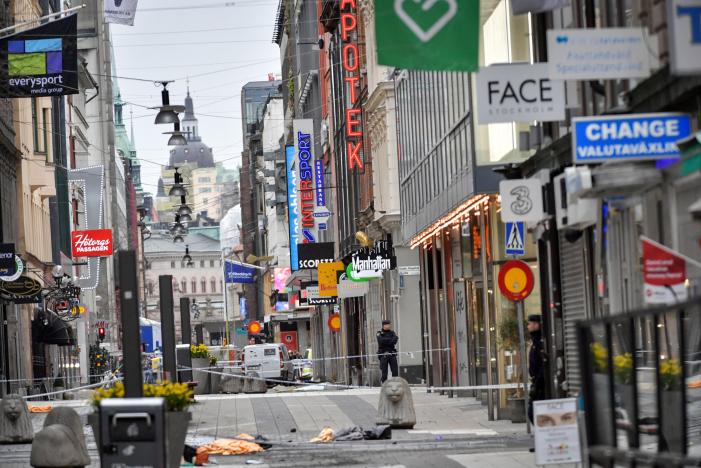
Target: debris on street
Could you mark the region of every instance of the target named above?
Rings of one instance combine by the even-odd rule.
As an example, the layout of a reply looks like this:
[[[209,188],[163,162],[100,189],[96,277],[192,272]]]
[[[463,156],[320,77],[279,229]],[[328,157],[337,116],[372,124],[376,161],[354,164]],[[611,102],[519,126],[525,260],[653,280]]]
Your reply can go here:
[[[232,439],[218,439],[211,443],[200,446],[197,450],[198,459],[202,454],[213,455],[239,455],[263,452],[264,448],[256,442],[254,437],[248,434],[241,434]]]
[[[318,436],[311,439],[310,442],[315,443],[326,443],[334,441],[334,430],[328,427],[325,427],[319,434]]]

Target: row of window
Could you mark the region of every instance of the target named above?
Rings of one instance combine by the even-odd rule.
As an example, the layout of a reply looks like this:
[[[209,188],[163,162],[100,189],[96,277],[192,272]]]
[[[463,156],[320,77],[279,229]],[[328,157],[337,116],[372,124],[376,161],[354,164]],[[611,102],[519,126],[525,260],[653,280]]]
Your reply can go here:
[[[188,289],[188,279],[182,278],[176,288],[175,292],[178,292],[182,294],[187,294],[208,293],[206,292],[212,293],[223,292],[224,289],[223,280],[219,280],[218,290],[217,287],[217,282],[216,278],[211,278],[209,282],[209,291],[208,288],[208,283],[205,277],[199,280],[199,291],[198,288],[198,281],[195,277],[189,280],[189,292]],[[154,295],[156,286],[153,281],[148,281],[147,286],[147,291],[149,295]]]
[[[209,268],[213,268],[216,266],[222,267],[222,261],[220,260],[209,260]],[[204,260],[200,260],[199,263],[199,267],[202,268],[206,267],[208,261]],[[178,262],[175,261],[171,261],[170,263],[170,267],[175,269]],[[187,267],[186,262],[185,262],[181,260],[179,263],[180,263],[180,267],[183,268]]]

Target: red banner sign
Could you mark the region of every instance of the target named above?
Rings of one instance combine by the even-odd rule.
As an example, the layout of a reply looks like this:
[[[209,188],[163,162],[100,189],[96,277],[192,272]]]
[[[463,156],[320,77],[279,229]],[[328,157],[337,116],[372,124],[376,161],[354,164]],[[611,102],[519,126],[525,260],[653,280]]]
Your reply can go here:
[[[107,229],[95,230],[73,231],[71,235],[72,237],[72,257],[104,257],[113,255],[113,243],[112,230]]]
[[[686,286],[686,261],[668,249],[644,238],[642,244],[643,258],[644,298],[646,304],[672,304],[686,301],[688,297]]]

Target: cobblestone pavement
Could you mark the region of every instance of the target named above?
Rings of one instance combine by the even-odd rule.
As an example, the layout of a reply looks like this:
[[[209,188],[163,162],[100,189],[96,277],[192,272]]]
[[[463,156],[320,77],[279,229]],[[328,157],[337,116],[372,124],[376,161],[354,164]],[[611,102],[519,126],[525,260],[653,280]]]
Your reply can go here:
[[[509,421],[487,421],[485,407],[474,398],[455,398],[427,393],[423,388],[414,388],[413,394],[418,422],[413,430],[394,430],[391,441],[355,442],[340,442],[322,445],[310,444],[308,440],[326,427],[338,429],[350,426],[368,427],[374,425],[379,395],[379,389],[290,393],[269,393],[261,395],[219,395],[197,396],[198,403],[191,408],[192,416],[188,434],[188,443],[195,445],[244,433],[265,435],[273,444],[273,448],[260,455],[235,457],[213,456],[213,460],[220,466],[251,466],[250,462],[263,463],[256,466],[285,467],[329,466],[368,467],[453,467],[518,468],[535,466],[532,454],[526,450],[533,443],[523,424],[513,424]],[[0,446],[0,466],[10,468],[28,467],[30,445]],[[84,418],[92,411],[85,400],[56,403],[75,407]],[[94,459],[93,467],[99,466],[97,452],[91,429],[86,425],[85,429],[89,449]],[[45,415],[31,415],[36,431],[42,426]]]

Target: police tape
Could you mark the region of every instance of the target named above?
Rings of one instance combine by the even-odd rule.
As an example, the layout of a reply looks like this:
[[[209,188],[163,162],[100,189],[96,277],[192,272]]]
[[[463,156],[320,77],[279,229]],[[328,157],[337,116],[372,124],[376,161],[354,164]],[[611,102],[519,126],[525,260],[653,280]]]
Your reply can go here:
[[[67,389],[39,394],[23,396],[22,398],[27,399],[31,399],[49,396],[59,395],[67,393],[72,393],[83,390],[88,390],[107,385],[110,385],[122,380],[122,377],[117,377],[107,382],[101,382],[84,386]]]
[[[427,387],[427,390],[434,391],[463,391],[486,390],[502,390],[523,388],[523,384],[510,383],[508,384],[480,385],[470,386],[460,386],[438,387]]]

